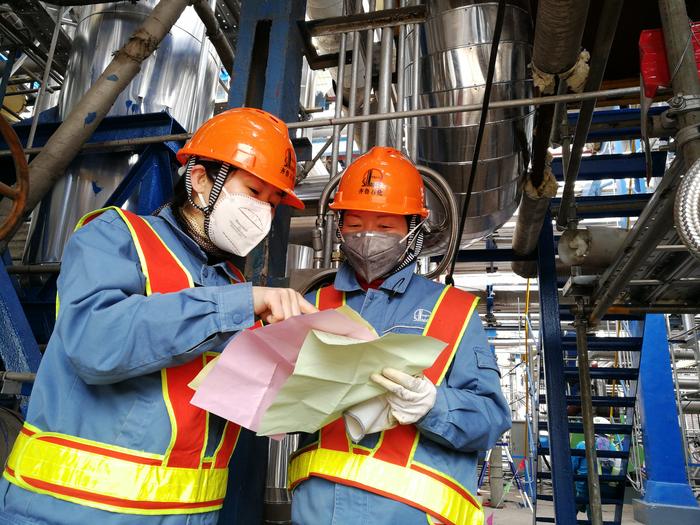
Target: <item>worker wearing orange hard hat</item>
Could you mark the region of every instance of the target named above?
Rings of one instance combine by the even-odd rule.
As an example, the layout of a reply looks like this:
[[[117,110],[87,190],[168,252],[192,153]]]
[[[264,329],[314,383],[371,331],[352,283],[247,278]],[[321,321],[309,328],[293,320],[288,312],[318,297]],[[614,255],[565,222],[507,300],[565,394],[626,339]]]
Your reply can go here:
[[[360,314],[379,334],[394,333],[421,334],[443,340],[447,345],[436,361],[417,378],[394,368],[379,370],[370,378],[385,394],[347,410],[342,416],[303,441],[290,463],[289,476],[292,488],[292,524],[297,525],[381,525],[385,524],[420,525],[427,523],[450,525],[482,525],[483,513],[476,497],[477,452],[489,449],[510,425],[510,409],[500,389],[499,369],[476,310],[477,299],[471,294],[415,275],[416,263],[422,248],[424,223],[429,214],[425,206],[425,192],[422,178],[413,163],[394,148],[376,147],[355,160],[343,174],[331,208],[338,213],[338,239],[346,260],[338,271],[333,284],[314,291],[307,296],[320,310],[346,304]]]
[[[24,425],[8,459],[0,486],[0,523],[23,524],[178,525],[215,525],[226,494],[230,458],[248,453],[236,451],[252,439],[252,433],[189,404],[194,391],[187,386],[235,333],[253,326],[258,318],[271,323],[317,310],[293,290],[250,286],[230,259],[247,254],[268,234],[275,209],[278,205],[304,206],[294,193],[296,159],[286,125],[268,112],[245,108],[226,111],[204,123],[177,155],[183,176],[172,201],[147,218],[118,208],[101,209],[84,216],[65,249],[58,284],[60,303],[56,325],[37,374]],[[238,486],[246,486],[235,462],[230,467]]]

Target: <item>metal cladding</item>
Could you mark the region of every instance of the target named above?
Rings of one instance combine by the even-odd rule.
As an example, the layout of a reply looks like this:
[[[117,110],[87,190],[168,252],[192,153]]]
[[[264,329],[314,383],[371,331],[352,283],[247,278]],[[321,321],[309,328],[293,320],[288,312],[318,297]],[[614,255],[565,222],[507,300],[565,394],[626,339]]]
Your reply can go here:
[[[206,30],[192,7],[188,7],[154,54],[143,63],[141,71],[116,100],[108,116],[130,115],[166,111],[188,130],[193,130],[213,114],[220,62],[208,42],[205,59],[199,62]],[[60,260],[66,242],[77,222],[84,214],[103,205],[138,160],[139,155],[132,152],[108,152],[97,155],[82,155],[75,159],[64,176],[42,202],[33,220],[24,258],[25,263],[40,263]],[[159,0],[143,0],[136,4],[121,2],[95,5],[82,8],[74,39],[65,82],[59,103],[59,116],[64,119],[111,61],[115,52],[120,49],[148,15]],[[134,195],[123,207],[136,211],[139,195]]]
[[[480,104],[483,100],[490,52],[497,12],[497,3],[482,4],[472,0],[431,0],[426,3],[430,11],[421,36],[419,99],[421,108],[471,104]],[[489,111],[463,237],[463,244],[491,233],[513,215],[519,203],[522,180],[528,164],[534,117],[534,108],[528,106]],[[467,112],[417,118],[418,148],[418,163],[431,167],[446,178],[458,198],[458,205],[461,210],[469,179],[480,116],[480,112]],[[511,1],[507,6],[494,75],[491,102],[529,97],[533,95],[532,79],[528,69],[532,52],[532,25],[530,16],[522,2]],[[409,79],[416,62],[410,56],[405,73]],[[408,99],[412,94],[411,83],[406,83]],[[408,38],[415,38],[412,31]]]

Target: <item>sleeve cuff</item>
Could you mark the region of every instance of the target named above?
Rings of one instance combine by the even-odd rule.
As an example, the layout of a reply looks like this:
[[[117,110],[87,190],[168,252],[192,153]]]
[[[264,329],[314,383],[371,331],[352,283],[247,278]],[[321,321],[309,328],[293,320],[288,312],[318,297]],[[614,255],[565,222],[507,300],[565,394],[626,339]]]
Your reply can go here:
[[[436,393],[436,400],[434,405],[422,419],[417,422],[417,425],[419,429],[433,434],[442,435],[447,427],[447,422],[448,406],[445,393],[445,388],[438,387]]]
[[[217,300],[217,304],[219,328],[219,332],[233,332],[242,330],[254,325],[254,317],[252,287],[252,283],[240,283],[221,287]]]

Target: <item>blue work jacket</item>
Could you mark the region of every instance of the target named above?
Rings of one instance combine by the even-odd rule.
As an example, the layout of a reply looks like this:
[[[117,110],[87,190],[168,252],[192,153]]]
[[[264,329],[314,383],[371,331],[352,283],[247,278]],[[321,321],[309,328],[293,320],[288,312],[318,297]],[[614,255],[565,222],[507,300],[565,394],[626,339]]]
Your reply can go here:
[[[501,390],[499,369],[476,310],[469,322],[454,359],[442,384],[438,387],[435,405],[416,425],[423,436],[416,450],[415,459],[460,481],[472,494],[476,495],[477,453],[491,448],[511,424],[510,410]],[[363,291],[352,268],[345,263],[338,271],[334,285],[337,290],[346,292],[346,302],[376,329],[380,336],[389,332],[421,334],[442,291],[444,286],[414,274],[414,264],[388,277],[378,289]],[[381,525],[397,523],[404,525],[426,525],[426,513],[396,501],[350,486],[334,483],[325,479],[313,477],[300,483],[293,493],[292,504],[293,524],[298,525]],[[363,447],[374,448],[380,434],[376,433],[366,436],[360,443]],[[310,436],[301,446],[314,442],[318,436]],[[315,302],[315,291],[306,296],[309,301]]]
[[[42,430],[57,432],[140,451],[163,454],[169,445],[171,426],[163,398],[160,370],[187,362],[206,351],[220,351],[231,335],[254,324],[252,289],[249,283],[230,284],[237,278],[224,263],[209,265],[205,254],[193,240],[181,230],[170,209],[166,208],[156,217],[144,217],[191,274],[196,286],[176,293],[145,295],[145,280],[131,234],[116,212],[110,209],[73,234],[65,249],[58,284],[60,308],[54,331],[40,365],[28,408],[27,421]],[[27,491],[3,479],[0,483],[0,523],[23,524],[152,525],[212,525],[217,523],[219,512],[184,515],[136,515],[112,513]],[[221,436],[224,420],[210,416],[207,453],[212,453]],[[254,438],[251,432],[243,430],[231,464],[235,465],[241,450],[245,451]],[[233,467],[229,486],[246,487]],[[248,498],[245,505],[256,504]]]

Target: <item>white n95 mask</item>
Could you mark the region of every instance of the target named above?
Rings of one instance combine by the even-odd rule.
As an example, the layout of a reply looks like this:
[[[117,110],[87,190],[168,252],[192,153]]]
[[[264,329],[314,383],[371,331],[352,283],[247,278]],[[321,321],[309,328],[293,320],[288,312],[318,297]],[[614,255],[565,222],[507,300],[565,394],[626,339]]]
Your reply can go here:
[[[242,193],[228,193],[225,188],[221,188],[223,195],[220,196],[209,218],[207,230],[207,234],[212,242],[220,249],[228,253],[240,256],[246,256],[253,248],[259,244],[270,231],[272,219],[272,208],[270,204],[259,200]]]

